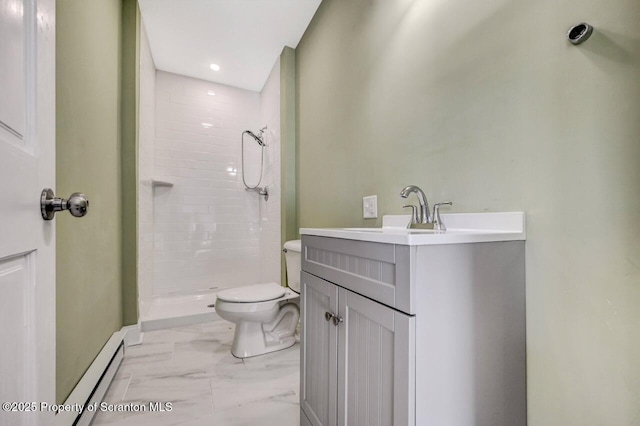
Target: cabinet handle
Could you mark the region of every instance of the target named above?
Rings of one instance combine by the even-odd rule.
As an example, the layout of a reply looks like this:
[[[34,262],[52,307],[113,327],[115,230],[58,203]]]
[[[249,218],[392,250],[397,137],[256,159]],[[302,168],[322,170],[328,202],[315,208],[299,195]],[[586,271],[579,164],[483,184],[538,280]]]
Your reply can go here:
[[[330,321],[331,319],[335,317],[334,314],[333,314],[329,312],[325,312],[325,319],[326,321]]]
[[[334,314],[333,318],[333,322],[335,326],[337,326],[341,323],[343,322],[343,318],[339,316],[335,316]]]

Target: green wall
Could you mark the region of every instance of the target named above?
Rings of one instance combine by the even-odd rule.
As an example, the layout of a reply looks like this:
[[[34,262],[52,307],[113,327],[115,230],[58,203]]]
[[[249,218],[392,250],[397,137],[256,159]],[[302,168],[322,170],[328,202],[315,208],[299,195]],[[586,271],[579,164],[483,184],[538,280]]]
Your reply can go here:
[[[299,226],[304,227],[380,226],[382,214],[404,214],[399,192],[407,183],[421,186],[431,202],[452,200],[454,212],[521,211],[527,212],[527,328],[529,425],[640,425],[640,168],[640,1],[623,0],[612,3],[590,0],[551,1],[467,0],[432,1],[324,0],[296,50],[299,169]],[[564,38],[568,27],[585,20],[597,28],[589,42],[576,48]],[[362,220],[362,196],[378,194],[379,219]]]
[[[139,14],[137,0],[122,0],[122,22],[121,103],[121,162],[122,172],[121,177],[122,201],[121,205],[122,223],[122,296],[123,322],[126,326],[137,323],[138,316],[137,303],[137,236],[138,232],[137,223],[138,182],[137,171],[138,106],[139,36]]]
[[[75,191],[86,192],[91,202],[87,217],[76,219],[65,213],[56,215],[57,231],[57,316],[56,321],[57,401],[64,401],[113,332],[121,328],[123,319],[123,282],[135,286],[135,281],[125,280],[123,264],[123,230],[132,220],[123,201],[132,198],[129,191],[123,191],[124,178],[135,179],[125,173],[130,164],[122,161],[122,153],[132,151],[130,144],[134,143],[123,134],[123,111],[132,114],[125,102],[131,95],[121,94],[122,89],[131,90],[131,84],[126,82],[131,73],[121,70],[123,53],[123,0],[58,0],[56,6],[57,22],[56,39],[56,107],[57,111],[56,150],[57,196],[66,196]],[[132,207],[135,215],[135,201]]]
[[[297,172],[296,167],[297,161],[296,124],[296,84],[295,61],[295,50],[289,47],[285,47],[280,56],[280,102],[281,162],[281,240],[282,244],[287,241],[299,239],[298,227],[297,196]],[[281,257],[281,283],[286,283],[286,266],[284,253]]]

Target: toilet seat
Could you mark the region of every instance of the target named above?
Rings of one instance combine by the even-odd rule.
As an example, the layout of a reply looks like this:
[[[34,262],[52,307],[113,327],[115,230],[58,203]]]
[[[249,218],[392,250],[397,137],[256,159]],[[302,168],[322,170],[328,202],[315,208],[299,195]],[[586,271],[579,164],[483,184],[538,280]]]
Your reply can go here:
[[[234,313],[251,313],[251,312],[255,313],[269,311],[283,302],[287,302],[289,300],[295,301],[299,299],[300,295],[288,288],[283,288],[284,291],[282,296],[275,299],[257,302],[242,302],[228,301],[223,299],[218,296],[215,303],[216,309]]]
[[[217,298],[222,301],[234,303],[251,303],[264,302],[278,299],[285,295],[286,289],[277,283],[271,282],[269,283],[257,284],[223,290],[217,294]]]

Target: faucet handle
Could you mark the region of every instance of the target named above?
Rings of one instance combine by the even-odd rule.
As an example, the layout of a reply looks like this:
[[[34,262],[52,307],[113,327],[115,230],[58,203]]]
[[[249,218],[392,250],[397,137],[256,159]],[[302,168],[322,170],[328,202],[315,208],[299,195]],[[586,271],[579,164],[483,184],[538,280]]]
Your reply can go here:
[[[445,231],[446,227],[442,221],[440,214],[440,206],[446,205],[451,207],[453,203],[449,201],[446,202],[443,202],[434,204],[433,209],[433,217],[434,229],[436,230]]]
[[[419,222],[418,217],[418,210],[417,206],[413,205],[404,205],[403,208],[411,208],[412,210],[411,220],[407,226],[409,228],[411,225]]]

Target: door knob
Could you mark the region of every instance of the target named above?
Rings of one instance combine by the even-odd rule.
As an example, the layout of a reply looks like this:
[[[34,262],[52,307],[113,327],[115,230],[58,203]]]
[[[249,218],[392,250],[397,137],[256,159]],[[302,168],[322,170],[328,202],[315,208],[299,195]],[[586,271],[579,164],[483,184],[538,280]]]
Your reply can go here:
[[[44,220],[52,220],[56,212],[68,210],[73,217],[82,217],[87,214],[89,206],[89,201],[86,195],[82,193],[74,193],[70,195],[69,199],[56,198],[52,189],[44,188],[41,194],[41,213]]]
[[[330,320],[335,317],[334,316],[333,314],[329,312],[325,312],[325,319],[326,321],[330,321]]]
[[[339,316],[335,316],[334,314],[333,318],[333,322],[335,326],[337,326],[341,323],[343,322],[343,318]]]

